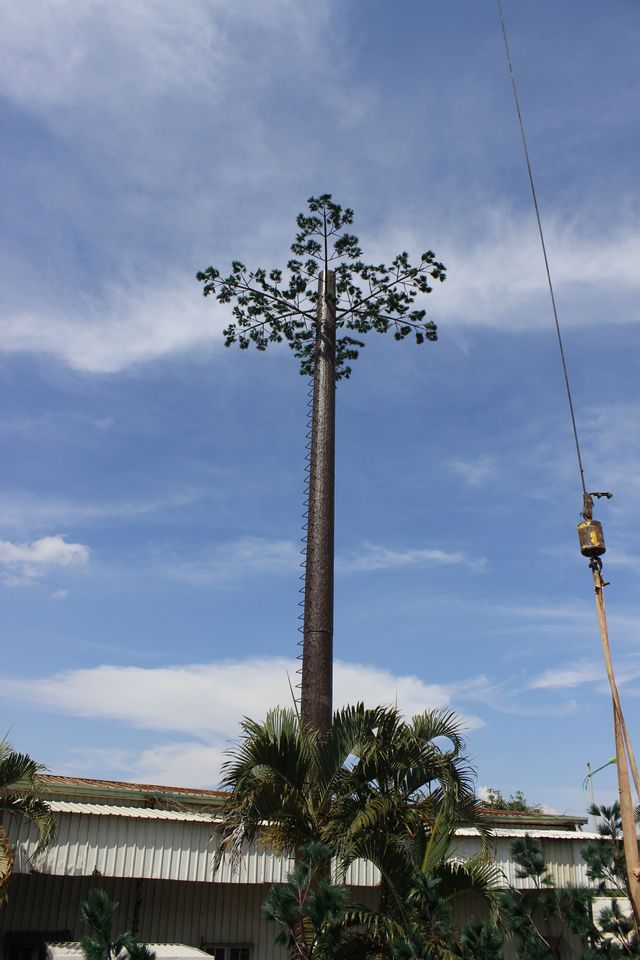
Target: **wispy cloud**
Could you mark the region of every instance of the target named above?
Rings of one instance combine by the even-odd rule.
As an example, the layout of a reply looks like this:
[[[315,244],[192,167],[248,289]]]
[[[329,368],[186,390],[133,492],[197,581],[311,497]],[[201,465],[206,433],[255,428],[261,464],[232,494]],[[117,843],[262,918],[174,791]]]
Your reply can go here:
[[[196,558],[172,555],[164,551],[156,559],[161,570],[166,576],[196,585],[204,584],[233,585],[250,574],[289,574],[295,572],[301,562],[300,547],[292,541],[254,537],[243,537],[236,540],[214,545]]]
[[[459,476],[470,486],[474,488],[480,488],[495,477],[496,469],[495,461],[490,456],[483,456],[473,460],[455,460],[449,461],[448,465],[452,472]]]
[[[99,299],[48,306],[46,314],[37,309],[8,312],[0,320],[4,351],[14,353],[23,351],[53,356],[73,369],[90,373],[113,374],[131,366],[188,350],[223,346],[221,332],[226,322],[226,313],[222,308],[214,311],[203,298],[196,282],[180,275],[149,284],[112,287]]]
[[[608,690],[605,668],[603,662],[589,661],[582,661],[575,664],[565,665],[549,669],[536,677],[529,684],[530,689],[567,689],[591,683],[597,684],[604,690]],[[627,661],[616,670],[616,679],[620,686],[633,680],[640,676],[640,664]]]
[[[476,567],[482,566],[484,561],[480,558],[469,559],[463,552],[450,552],[439,549],[423,548],[402,548],[396,549],[365,542],[359,550],[344,553],[337,557],[336,568],[339,572],[346,573],[372,572],[399,569],[418,566],[441,565],[446,566],[460,564]]]
[[[500,714],[527,717],[565,716],[577,713],[578,705],[574,699],[558,700],[554,704],[541,703],[526,696],[527,691],[530,687],[523,688],[516,678],[507,678],[498,682],[485,675],[480,675],[468,680],[459,681],[448,686],[449,695],[455,702],[480,704]]]
[[[8,41],[0,79],[7,93],[15,100],[28,106],[77,105],[80,99],[91,104],[101,98],[117,101],[156,95],[169,89],[178,90],[195,99],[206,93],[215,95],[224,80],[224,70],[231,61],[242,59],[243,51],[230,43],[226,32],[235,20],[224,0],[192,0],[187,17],[168,0],[139,0],[134,7],[125,0],[115,0],[106,6],[98,0],[88,0],[80,6],[69,0],[60,0],[54,7],[44,8],[36,25],[29,10],[17,0],[8,0],[2,15]],[[274,30],[273,20],[286,15],[300,41],[299,56],[303,57],[314,44],[313,29],[305,29],[305,22],[318,30],[327,20],[321,4],[317,11],[302,11],[294,0],[247,0],[242,10],[247,29]],[[138,67],[139,85],[132,92],[126,85],[126,78],[112,76],[110,68],[114,61]],[[64,48],[70,54],[60,63],[59,51]]]
[[[108,772],[109,776],[116,778],[125,778],[132,782],[211,788],[218,787],[221,767],[226,758],[225,752],[227,748],[225,743],[210,744],[187,739],[169,741],[137,752],[131,749],[115,748],[76,748],[71,751],[71,759],[63,762],[55,768],[57,773],[79,776]]]
[[[295,75],[298,95],[302,88],[346,127],[359,121],[366,97],[345,97],[338,83],[340,38],[327,3],[302,6],[294,0],[248,0],[240,7],[220,0],[190,0],[188,14],[168,0],[151,0],[75,3],[65,0],[46,6],[36,18],[28,5],[9,0],[3,5],[3,56],[0,62],[0,92],[25,114],[34,115],[46,134],[75,157],[81,144],[82,166],[100,186],[89,196],[71,161],[42,167],[42,195],[65,197],[57,212],[62,228],[68,218],[83,241],[82,257],[64,243],[47,259],[51,274],[32,283],[38,254],[31,246],[6,253],[5,272],[13,281],[3,289],[0,350],[44,355],[87,374],[111,374],[183,352],[218,348],[228,312],[204,300],[194,275],[210,255],[231,259],[229,244],[242,230],[242,204],[253,205],[245,184],[258,193],[262,184],[282,175],[282,153],[295,152],[305,197],[312,147],[305,148],[296,125],[282,123],[282,111],[270,108],[269,93]],[[269,218],[269,228],[261,226],[262,214],[245,229],[244,256],[259,232],[261,256],[277,243],[278,216]],[[68,270],[57,269],[56,257],[76,270],[71,283]],[[249,130],[252,150],[245,148]]]
[[[570,688],[587,683],[602,681],[603,675],[603,666],[592,662],[583,662],[572,666],[568,666],[548,670],[533,679],[529,685],[533,689],[547,689]]]
[[[165,575],[196,584],[222,583],[230,585],[249,574],[290,574],[299,570],[303,560],[300,545],[292,541],[248,536],[224,543],[214,545],[209,551],[196,558],[171,555],[165,551],[156,559]],[[481,569],[484,563],[483,558],[470,558],[464,553],[428,548],[391,548],[365,542],[361,547],[340,553],[336,558],[336,571],[344,576],[398,570],[412,567],[465,565],[473,569]]]
[[[49,598],[56,601],[65,601],[69,596],[69,590],[65,589],[62,589],[54,591]]]
[[[222,345],[221,332],[229,316],[223,307],[213,310],[190,275],[176,273],[141,284],[138,279],[113,283],[96,299],[51,301],[44,312],[41,307],[8,309],[0,320],[1,349],[8,352],[27,352],[51,355],[75,370],[109,375],[130,367],[196,349],[216,349]],[[495,211],[488,214],[483,230],[472,245],[453,246],[447,257],[452,279],[438,289],[437,314],[451,330],[452,325],[502,327],[512,332],[550,329],[544,274],[540,267],[536,236],[528,218]],[[566,287],[568,307],[563,316],[563,325],[602,323],[604,299],[608,300],[607,317],[623,324],[640,321],[640,310],[634,305],[640,285],[636,265],[640,258],[640,230],[623,227],[606,240],[610,255],[597,272],[592,267],[602,247],[602,238],[585,236],[577,226],[562,227],[551,221],[548,228],[555,248],[554,275],[559,295]],[[453,461],[450,467],[473,486],[480,486],[493,472],[490,458],[475,462]],[[413,232],[404,227],[401,246],[407,246],[407,234]]]
[[[539,331],[549,331],[551,322],[547,282],[534,219],[528,210],[523,213],[499,204],[488,206],[477,203],[472,215],[441,225],[442,238],[434,237],[435,248],[448,267],[448,278],[427,306],[448,328],[481,327],[507,330],[511,333]],[[562,322],[565,327],[608,323],[637,323],[640,319],[637,296],[640,285],[637,264],[640,259],[640,230],[632,219],[614,222],[606,237],[594,233],[590,219],[561,219],[552,212],[545,217],[545,231],[548,248],[552,257],[554,286],[562,307]],[[384,251],[392,247],[420,249],[420,234],[410,222],[389,223],[372,242],[374,255],[384,257]]]
[[[132,499],[119,501],[85,502],[43,497],[24,493],[15,493],[11,491],[0,492],[0,521],[5,529],[20,531],[36,531],[52,525],[92,523],[119,518],[133,518],[162,513],[167,517],[175,510],[189,505],[206,496],[211,495],[211,491],[205,491],[193,488],[186,488],[172,493],[143,499]]]
[[[445,284],[438,305],[438,312],[459,324],[507,328],[511,331],[548,329],[550,322],[547,287],[535,225],[530,215],[518,215],[506,209],[495,208],[485,212],[485,221],[479,234],[470,242],[453,242],[446,258],[454,282]],[[563,324],[568,325],[603,322],[602,305],[608,301],[607,320],[627,323],[640,321],[640,310],[631,302],[640,287],[637,265],[640,255],[640,230],[634,225],[615,226],[606,238],[592,235],[589,223],[564,222],[550,215],[545,224],[548,247],[552,251],[554,283],[559,295],[571,292],[571,296],[564,297]],[[606,259],[602,257],[603,242],[607,250]],[[626,309],[615,309],[623,303]]]
[[[16,543],[9,541],[0,541],[0,567],[4,568],[3,581],[7,586],[22,586],[31,584],[52,569],[58,567],[85,567],[89,560],[90,548],[80,543],[68,543],[62,535],[45,536],[32,542]]]

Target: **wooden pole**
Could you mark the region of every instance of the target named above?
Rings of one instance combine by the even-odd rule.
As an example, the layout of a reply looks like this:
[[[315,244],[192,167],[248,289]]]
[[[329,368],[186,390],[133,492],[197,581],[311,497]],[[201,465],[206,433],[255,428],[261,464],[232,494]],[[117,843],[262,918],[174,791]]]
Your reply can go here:
[[[600,562],[592,561],[590,565],[593,573],[596,607],[607,674],[609,681],[612,699],[614,723],[615,747],[619,797],[621,814],[628,889],[637,931],[640,931],[640,861],[627,758],[627,743],[629,743],[614,672],[610,648],[604,598],[604,590],[605,582],[602,577]]]

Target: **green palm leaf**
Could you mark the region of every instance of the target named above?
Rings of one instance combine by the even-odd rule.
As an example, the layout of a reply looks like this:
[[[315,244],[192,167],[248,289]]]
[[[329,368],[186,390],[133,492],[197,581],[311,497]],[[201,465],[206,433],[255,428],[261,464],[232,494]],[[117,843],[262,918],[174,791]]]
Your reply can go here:
[[[38,833],[38,840],[32,858],[36,857],[52,844],[54,837],[54,818],[49,806],[43,798],[38,776],[46,771],[45,767],[26,754],[14,751],[6,736],[0,743],[0,810],[26,818],[36,826]],[[0,834],[0,896],[6,896],[6,884],[11,873],[13,862],[13,855],[6,835],[3,830]]]

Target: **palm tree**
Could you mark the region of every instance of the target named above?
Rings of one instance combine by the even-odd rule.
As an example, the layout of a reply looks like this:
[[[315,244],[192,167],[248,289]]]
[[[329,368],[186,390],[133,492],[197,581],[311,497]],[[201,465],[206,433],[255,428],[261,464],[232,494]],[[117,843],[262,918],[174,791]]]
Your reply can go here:
[[[350,765],[335,805],[335,818],[342,826],[336,850],[345,866],[355,858],[369,859],[378,867],[383,878],[383,894],[397,890],[398,907],[402,906],[416,870],[429,874],[437,864],[444,864],[457,824],[461,821],[477,824],[485,838],[489,831],[473,788],[473,768],[465,754],[460,720],[453,712],[445,710],[427,711],[406,723],[396,710],[386,709],[377,727],[369,730],[358,746],[358,762]]]
[[[388,871],[387,861],[407,860],[407,840],[432,836],[435,826],[464,820],[483,823],[482,809],[473,792],[473,769],[465,755],[458,717],[446,710],[427,711],[406,722],[396,708],[384,707],[367,708],[360,704],[337,711],[326,734],[303,728],[294,710],[280,708],[270,711],[263,724],[246,718],[242,724],[243,736],[224,766],[222,786],[231,791],[224,808],[220,855],[238,853],[244,841],[255,839],[279,853],[295,853],[302,845],[318,841],[330,847],[343,872],[352,860],[362,857],[374,862],[385,876]]]
[[[220,853],[239,854],[243,842],[257,838],[262,845],[269,846],[277,853],[294,853],[309,842],[322,842],[334,849],[334,815],[337,798],[348,772],[349,761],[368,730],[376,728],[385,716],[382,708],[366,709],[361,704],[335,712],[330,729],[324,734],[303,728],[296,713],[292,709],[274,708],[262,723],[248,719],[242,721],[242,738],[223,767],[222,787],[231,790],[224,808]]]
[[[24,817],[32,822],[38,830],[38,842],[32,855],[32,859],[38,856],[52,843],[54,836],[54,819],[50,807],[42,797],[37,777],[47,769],[25,753],[16,753],[6,737],[0,743],[0,810]],[[13,853],[5,829],[0,826],[0,902],[5,902],[7,894],[7,884],[13,867]]]
[[[462,820],[477,825],[485,839],[489,831],[473,789],[473,770],[465,754],[459,718],[447,710],[427,711],[406,722],[395,708],[377,707],[368,710],[361,704],[337,711],[326,735],[302,727],[294,710],[271,710],[263,724],[247,719],[242,722],[243,735],[224,768],[222,785],[231,791],[224,808],[220,856],[239,854],[244,842],[254,840],[279,852],[300,856],[300,849],[311,843],[322,843],[331,850],[341,879],[351,862],[362,857],[377,866],[381,875],[381,904],[380,911],[350,910],[344,933],[353,944],[384,953],[384,945],[422,924],[416,904],[422,902],[429,883],[435,897],[446,904],[456,896],[472,890],[489,896],[497,878],[482,857],[463,863],[447,860],[457,824]]]

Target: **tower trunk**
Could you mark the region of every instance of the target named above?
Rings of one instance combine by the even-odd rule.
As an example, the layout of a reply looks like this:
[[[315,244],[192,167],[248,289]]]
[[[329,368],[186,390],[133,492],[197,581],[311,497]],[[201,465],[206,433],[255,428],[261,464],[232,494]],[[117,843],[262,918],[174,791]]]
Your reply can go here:
[[[306,559],[304,606],[301,699],[301,720],[304,728],[324,732],[330,727],[332,714],[334,556],[335,425],[336,361],[336,284],[334,271],[326,270],[319,275],[314,369]]]

